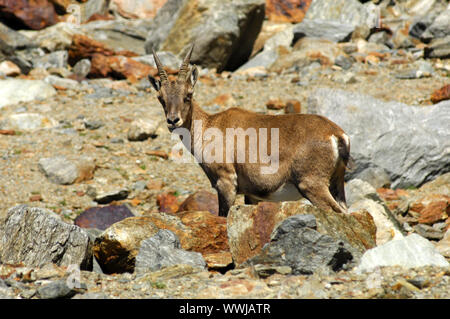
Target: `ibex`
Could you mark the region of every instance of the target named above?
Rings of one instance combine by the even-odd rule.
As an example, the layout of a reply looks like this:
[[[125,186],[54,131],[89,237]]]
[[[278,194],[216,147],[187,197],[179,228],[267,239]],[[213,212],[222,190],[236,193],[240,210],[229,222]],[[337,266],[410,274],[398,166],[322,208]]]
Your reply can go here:
[[[317,207],[329,211],[343,213],[347,211],[344,188],[344,176],[350,156],[350,147],[349,138],[340,127],[323,116],[304,114],[264,115],[237,108],[232,108],[216,114],[208,114],[193,99],[193,90],[198,78],[198,69],[194,66],[190,70],[189,63],[193,49],[193,45],[187,53],[182,63],[176,80],[170,81],[156,53],[153,50],[153,55],[160,79],[149,77],[151,83],[157,92],[159,101],[164,108],[169,132],[182,127],[190,133],[188,142],[183,139],[184,144],[194,156],[201,154],[209,144],[203,146],[204,134],[213,127],[224,142],[228,132],[245,132],[244,141],[250,136],[249,132],[263,132],[269,130],[271,134],[270,144],[272,151],[271,158],[277,160],[277,171],[269,173],[262,171],[268,162],[260,162],[238,161],[240,155],[251,157],[250,142],[240,149],[234,146],[234,135],[232,139],[233,149],[228,149],[230,139],[227,139],[227,150],[218,149],[223,152],[224,161],[203,161],[199,163],[212,185],[217,190],[219,202],[219,216],[227,216],[230,207],[234,204],[237,194],[244,194],[246,204],[254,204],[260,201],[276,201],[297,200],[304,197]],[[259,142],[253,152],[262,152],[267,145],[261,142],[269,137],[259,135]],[[200,123],[200,129],[195,127],[195,123]],[[277,159],[272,155],[277,152]]]

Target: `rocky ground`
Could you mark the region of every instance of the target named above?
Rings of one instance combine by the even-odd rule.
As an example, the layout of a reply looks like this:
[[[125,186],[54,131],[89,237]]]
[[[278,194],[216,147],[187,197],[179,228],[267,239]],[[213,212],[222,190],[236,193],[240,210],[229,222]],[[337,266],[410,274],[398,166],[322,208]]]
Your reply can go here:
[[[362,269],[344,265],[335,272],[328,267],[319,267],[310,274],[298,274],[294,265],[238,264],[257,253],[240,252],[235,243],[257,247],[259,253],[278,221],[293,214],[282,210],[286,206],[237,207],[227,220],[208,213],[184,212],[182,202],[190,195],[202,190],[207,191],[205,203],[198,199],[199,206],[189,206],[188,211],[216,211],[215,192],[198,164],[179,162],[180,154],[172,148],[180,142],[167,130],[163,111],[147,78],[148,74],[156,75],[152,58],[144,53],[154,43],[170,74],[175,74],[180,61],[171,51],[183,52],[175,41],[154,38],[163,25],[151,6],[148,15],[136,16],[118,0],[108,15],[104,9],[96,21],[77,27],[64,22],[39,31],[13,31],[0,23],[0,262],[0,298],[297,298],[450,298],[450,218],[450,183],[448,143],[449,76],[450,70],[445,14],[450,10],[444,2],[435,1],[430,9],[424,1],[409,0],[393,5],[388,1],[374,1],[389,18],[381,28],[361,26],[360,15],[342,17],[338,26],[332,25],[331,38],[343,32],[343,38],[329,40],[330,33],[310,34],[310,25],[290,25],[304,18],[277,21],[269,11],[256,41],[250,61],[236,70],[210,61],[224,61],[224,57],[208,60],[210,51],[201,46],[194,54],[197,61],[204,59],[194,97],[200,106],[212,114],[234,106],[265,114],[322,112],[344,127],[351,137],[357,169],[349,173],[346,189],[350,217],[339,217],[345,225],[336,231],[354,244],[347,231],[356,221],[363,222],[355,244],[360,248],[383,248],[377,267]],[[159,227],[170,229],[178,236],[167,250],[174,254],[197,251],[203,254],[199,267],[171,261],[168,266],[141,270],[143,257],[136,256],[144,239],[153,238]],[[103,220],[110,233],[84,225],[99,217],[80,218],[89,208],[114,207],[126,204],[126,216],[136,216],[114,229],[111,220]],[[351,12],[366,10],[358,1],[338,2],[315,0],[326,7],[316,7],[306,16],[314,31],[331,27],[321,19],[320,12],[337,3]],[[127,248],[128,264],[107,265],[124,252],[108,246],[107,236],[113,236],[128,231],[133,247]],[[387,249],[385,245],[412,233],[425,237],[426,244],[412,243],[405,260],[398,261],[390,252],[401,254],[403,246]],[[95,256],[93,265],[78,267],[82,261],[71,261],[74,237],[88,247],[83,258]],[[319,210],[311,210],[318,223],[317,233],[333,234],[333,216],[323,217]],[[274,215],[249,229],[240,228],[249,216],[258,216],[265,208]],[[7,215],[11,208],[22,204],[38,208],[32,224],[22,208],[15,210],[16,225]],[[163,18],[167,10],[183,22],[181,1],[167,1],[178,5],[177,11],[167,6],[159,14]],[[244,232],[255,235],[261,226],[267,238],[251,243]],[[188,30],[195,33],[195,24],[209,19],[207,15],[194,19]],[[258,11],[250,5],[240,14],[254,17]],[[226,17],[230,12],[214,2],[212,8]],[[218,54],[234,55],[228,42]],[[56,237],[52,227],[70,235],[67,239]],[[28,29],[40,30],[32,19],[24,22]],[[423,258],[425,266],[416,266],[408,261]],[[35,251],[33,247],[46,247],[49,253]],[[392,266],[389,261],[405,262],[403,266]],[[355,261],[360,262],[360,255],[352,250]],[[254,0],[255,6],[263,6],[263,1]],[[239,195],[236,204],[243,204],[243,197]],[[35,234],[21,239],[20,233]],[[89,0],[84,6],[91,4],[103,1]],[[420,8],[428,13],[423,16],[418,14]],[[185,12],[197,9],[186,5]],[[411,24],[415,31],[404,32]],[[296,38],[303,31],[308,36]],[[169,27],[180,28],[181,22]],[[205,29],[217,26],[205,24]]]

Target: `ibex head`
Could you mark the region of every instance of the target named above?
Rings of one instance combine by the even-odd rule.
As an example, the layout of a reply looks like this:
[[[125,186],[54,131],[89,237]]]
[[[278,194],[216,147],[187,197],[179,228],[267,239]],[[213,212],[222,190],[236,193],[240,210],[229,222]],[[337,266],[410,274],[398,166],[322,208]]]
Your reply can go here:
[[[192,45],[184,59],[180,67],[177,79],[176,81],[170,81],[164,68],[155,51],[153,51],[153,55],[158,71],[160,77],[160,81],[151,76],[148,77],[152,85],[158,93],[158,99],[163,107],[165,112],[168,127],[170,131],[182,126],[187,123],[191,112],[193,89],[198,77],[198,69],[194,66],[190,71],[189,64],[194,45]]]

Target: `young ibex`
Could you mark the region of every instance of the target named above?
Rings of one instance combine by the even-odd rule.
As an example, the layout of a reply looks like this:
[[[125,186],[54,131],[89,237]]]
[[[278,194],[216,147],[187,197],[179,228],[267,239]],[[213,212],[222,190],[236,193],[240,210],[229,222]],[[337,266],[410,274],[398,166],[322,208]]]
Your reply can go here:
[[[197,67],[188,68],[193,49],[192,45],[181,65],[176,81],[170,81],[157,55],[153,50],[154,59],[158,69],[160,80],[150,77],[150,81],[158,94],[158,98],[164,109],[168,127],[171,132],[179,128],[189,131],[190,136],[187,141],[183,138],[183,143],[196,158],[203,153],[208,145],[203,145],[205,132],[213,127],[216,133],[215,137],[223,140],[227,135],[227,150],[218,147],[215,152],[224,152],[218,157],[226,159],[222,161],[198,161],[218,194],[220,216],[227,216],[229,209],[234,203],[237,194],[245,194],[245,203],[250,204],[260,201],[272,201],[295,200],[305,197],[313,204],[322,209],[343,213],[347,210],[344,189],[344,175],[350,156],[350,147],[349,138],[339,126],[322,116],[305,114],[267,115],[259,114],[237,108],[232,108],[216,114],[208,114],[197,105],[193,98],[193,90],[198,77]],[[268,161],[238,161],[243,156],[252,157],[253,153],[262,153],[267,146],[268,135],[262,136],[265,129],[270,131],[271,160],[277,160],[277,170],[268,173],[263,170]],[[230,143],[229,132],[244,132],[244,148],[234,147],[234,135],[231,140],[232,150],[228,148]],[[245,144],[246,136],[251,143],[250,132],[260,132],[259,142],[254,150],[250,150],[250,145]]]

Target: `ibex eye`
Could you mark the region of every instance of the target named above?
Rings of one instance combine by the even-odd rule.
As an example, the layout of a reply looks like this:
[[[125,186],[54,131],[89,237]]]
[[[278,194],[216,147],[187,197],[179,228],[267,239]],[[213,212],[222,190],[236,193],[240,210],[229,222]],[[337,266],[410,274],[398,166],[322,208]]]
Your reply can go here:
[[[185,98],[184,96],[184,102],[190,102],[191,98],[190,96],[186,96]]]

